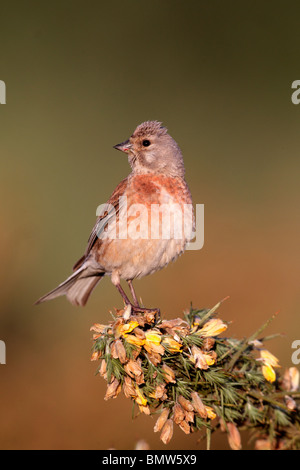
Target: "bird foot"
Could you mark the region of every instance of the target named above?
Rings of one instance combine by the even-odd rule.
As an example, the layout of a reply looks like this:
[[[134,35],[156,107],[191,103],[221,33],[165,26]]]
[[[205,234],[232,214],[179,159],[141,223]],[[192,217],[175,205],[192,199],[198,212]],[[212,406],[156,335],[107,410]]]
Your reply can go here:
[[[153,309],[132,305],[134,306],[131,306],[133,312],[136,313],[155,313],[160,315],[160,309],[158,308],[151,308]]]
[[[158,308],[147,308],[135,305],[130,303],[129,305],[128,303],[125,310],[126,314],[124,315],[136,314],[141,313],[146,315],[149,314],[153,314],[155,315],[155,319],[157,322],[159,318],[160,320],[160,309]]]

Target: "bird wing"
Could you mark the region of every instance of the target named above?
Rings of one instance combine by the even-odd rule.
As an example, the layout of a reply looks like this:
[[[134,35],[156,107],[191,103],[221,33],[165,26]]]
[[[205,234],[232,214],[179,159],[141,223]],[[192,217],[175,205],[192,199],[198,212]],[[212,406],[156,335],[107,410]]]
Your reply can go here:
[[[123,196],[128,184],[128,177],[119,183],[104,207],[102,208],[101,215],[99,215],[90,235],[86,249],[84,255],[77,261],[73,267],[73,271],[77,270],[83,263],[89,255],[91,251],[97,240],[99,244],[101,241],[100,234],[104,231],[105,227],[112,218],[118,216],[119,213],[122,207],[122,204],[120,204],[120,197]]]

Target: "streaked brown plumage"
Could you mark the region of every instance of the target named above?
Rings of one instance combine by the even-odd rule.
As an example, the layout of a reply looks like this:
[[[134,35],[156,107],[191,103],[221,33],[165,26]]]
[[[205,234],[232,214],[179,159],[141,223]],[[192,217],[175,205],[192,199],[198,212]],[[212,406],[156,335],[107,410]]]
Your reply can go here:
[[[190,192],[184,177],[184,166],[181,152],[177,144],[162,124],[156,121],[148,121],[138,126],[128,141],[114,147],[128,154],[128,159],[132,169],[131,174],[119,184],[107,202],[107,210],[99,216],[93,229],[84,255],[74,266],[72,275],[55,289],[39,299],[37,304],[65,294],[72,304],[84,306],[97,283],[107,274],[111,276],[112,283],[117,287],[126,304],[130,304],[135,311],[146,311],[150,310],[139,306],[136,294],[133,288],[132,281],[152,273],[164,267],[171,261],[176,259],[185,249],[187,243],[190,239],[189,234],[183,236],[179,239],[172,235],[169,239],[163,239],[161,226],[155,226],[159,233],[159,238],[151,237],[151,212],[153,205],[159,205],[167,208],[171,205],[175,204],[174,220],[181,215],[177,211],[183,211],[185,204],[192,204]],[[127,233],[136,222],[134,215],[130,211],[135,208],[135,204],[142,204],[141,209],[145,210],[145,216],[150,215],[146,226],[147,238],[132,239]],[[114,220],[110,214],[116,215],[117,237],[104,236],[106,231],[110,233],[110,220]],[[120,283],[121,278],[128,282],[134,301],[129,300]],[[122,202],[125,197],[127,206],[127,226],[122,228],[121,221],[121,215],[125,209]]]

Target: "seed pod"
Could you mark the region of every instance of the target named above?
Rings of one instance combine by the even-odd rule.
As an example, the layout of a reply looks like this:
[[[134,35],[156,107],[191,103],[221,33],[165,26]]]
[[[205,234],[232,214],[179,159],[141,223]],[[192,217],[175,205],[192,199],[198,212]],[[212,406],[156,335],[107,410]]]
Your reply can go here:
[[[173,419],[175,423],[175,424],[179,424],[180,422],[184,420],[185,416],[185,414],[184,410],[181,406],[180,404],[176,403],[173,407]]]
[[[211,319],[206,322],[202,328],[198,330],[196,334],[205,337],[217,336],[227,329],[227,325],[223,323],[221,319]]]
[[[124,364],[126,363],[128,359],[126,355],[126,351],[122,341],[120,340],[116,340],[115,343],[115,350],[118,358],[122,364]]]
[[[135,378],[136,384],[140,385],[145,383],[144,377],[144,373],[141,374],[137,376],[135,376]]]
[[[217,357],[215,352],[213,350],[209,353],[205,353],[202,351],[196,346],[192,346],[191,351],[192,349],[192,356],[195,362],[195,367],[200,369],[207,370],[208,369],[210,365],[214,364],[215,360],[216,356]],[[214,353],[215,357],[212,357],[212,353]]]
[[[172,419],[168,419],[165,424],[162,430],[160,437],[164,444],[168,444],[170,441],[173,435],[173,421]]]
[[[95,351],[92,353],[91,360],[92,361],[96,361],[100,358],[98,357],[101,357],[101,352],[99,351]]]
[[[161,430],[165,424],[168,418],[169,414],[169,409],[165,408],[164,408],[157,420],[154,427],[154,432],[158,432],[161,431]]]
[[[212,337],[206,337],[203,341],[203,349],[206,351],[208,351],[212,349],[215,344],[215,339]]]
[[[126,376],[124,378],[123,391],[126,398],[135,397],[137,395],[132,381],[130,377]]]
[[[228,442],[232,450],[240,450],[241,448],[241,437],[237,427],[234,423],[230,422],[227,423],[228,435]]]
[[[161,355],[157,353],[153,353],[153,352],[147,356],[148,358],[154,366],[157,366],[161,361]]]
[[[291,397],[287,395],[285,397],[285,401],[287,406],[289,410],[295,410],[297,407],[297,405],[294,399]]]
[[[110,353],[113,358],[116,359],[118,358],[116,350],[116,347],[115,342],[116,344],[115,340],[114,343],[113,341],[110,347]]]
[[[175,376],[174,370],[170,368],[170,367],[165,364],[164,363],[162,367],[163,370],[163,374],[164,378],[167,383],[176,383]]]
[[[162,342],[162,343],[167,350],[172,353],[180,352],[183,346],[177,341],[176,341],[171,337],[165,337]]]
[[[146,322],[147,323],[149,324],[154,323],[155,319],[155,313],[149,312],[147,313],[146,313],[141,317],[145,318]]]
[[[90,331],[93,331],[97,333],[103,333],[105,329],[106,327],[107,329],[107,326],[102,324],[96,323],[90,328]]]
[[[128,306],[124,309],[123,316],[124,320],[127,321],[128,321],[129,317],[130,319],[131,313],[131,305],[126,305]]]
[[[193,423],[194,421],[194,412],[192,411],[185,411],[185,419],[188,423],[189,422]]]
[[[165,351],[164,347],[162,345],[149,342],[146,342],[144,346],[145,349],[151,354],[158,354],[163,355]]]
[[[181,395],[178,397],[178,401],[183,408],[187,411],[190,412],[194,411],[193,405],[192,405],[190,401],[185,398]]]
[[[105,360],[103,359],[102,358],[101,364],[99,370],[99,374],[103,377],[105,378],[103,379],[107,379],[107,365]]]
[[[141,328],[137,327],[136,327],[134,331],[134,332],[137,337],[137,338],[142,340],[145,339],[145,334],[143,330]]]
[[[165,383],[161,383],[156,386],[155,391],[149,394],[150,397],[163,401],[167,399],[166,389],[166,385]]]
[[[147,406],[139,405],[138,404],[140,412],[146,414],[146,415],[150,415],[150,409],[148,405]]]
[[[119,393],[120,393],[121,389],[121,385],[119,381],[118,381],[115,377],[109,385],[108,384],[107,390],[105,395],[104,400],[107,400],[111,398],[116,398]]]
[[[255,443],[255,450],[272,450],[272,446],[270,440],[268,439],[257,439]]]
[[[188,422],[184,420],[179,423],[179,426],[184,433],[185,431],[185,434],[189,434],[190,432],[190,427],[188,423],[186,423]]]
[[[126,365],[125,363],[124,369],[127,374],[132,378],[133,378],[136,376],[140,376],[143,372],[141,367],[139,363],[138,362],[131,359],[131,361],[130,359]]]
[[[286,370],[283,376],[283,381],[282,381],[284,389],[288,391],[296,391],[299,387],[299,374],[300,376],[298,369],[295,367],[290,367],[290,368]]]
[[[207,418],[207,411],[201,399],[198,394],[199,393],[193,392],[192,391],[191,395],[193,407],[195,411],[199,414],[201,418]]]

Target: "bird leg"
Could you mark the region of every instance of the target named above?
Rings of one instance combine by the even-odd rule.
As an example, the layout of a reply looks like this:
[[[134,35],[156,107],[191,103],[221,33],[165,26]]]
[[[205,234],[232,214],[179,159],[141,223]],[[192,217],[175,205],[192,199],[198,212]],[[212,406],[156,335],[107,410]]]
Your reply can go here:
[[[132,280],[128,280],[127,282],[130,288],[131,293],[134,301],[134,305],[137,307],[139,307],[139,302],[138,302],[134,287],[133,288]]]
[[[118,283],[119,284],[115,284],[124,301],[124,302],[126,305],[130,305],[133,306],[129,299],[128,298],[125,292],[120,284]]]

